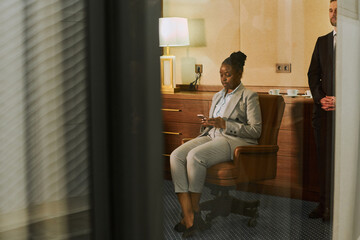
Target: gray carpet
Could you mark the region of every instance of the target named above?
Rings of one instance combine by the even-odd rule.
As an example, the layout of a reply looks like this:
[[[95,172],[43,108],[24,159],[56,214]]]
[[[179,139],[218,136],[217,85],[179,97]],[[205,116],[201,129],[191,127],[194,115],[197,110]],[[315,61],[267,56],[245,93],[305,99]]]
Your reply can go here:
[[[329,222],[325,223],[320,219],[309,219],[308,216],[312,209],[316,207],[318,203],[287,198],[237,191],[231,191],[231,195],[244,200],[260,200],[259,216],[256,227],[252,228],[248,227],[248,217],[231,214],[227,217],[218,217],[213,220],[211,229],[201,232],[197,232],[195,236],[188,239],[204,239],[208,240],[231,239],[259,239],[263,240],[296,239],[314,239],[318,240],[327,239],[331,239],[332,227]],[[181,239],[181,234],[173,230],[174,225],[180,221],[180,207],[173,189],[172,181],[164,180],[164,239],[174,240]],[[201,202],[213,198],[209,189],[205,187],[204,191],[201,198]],[[206,212],[203,212],[203,217],[205,217]]]

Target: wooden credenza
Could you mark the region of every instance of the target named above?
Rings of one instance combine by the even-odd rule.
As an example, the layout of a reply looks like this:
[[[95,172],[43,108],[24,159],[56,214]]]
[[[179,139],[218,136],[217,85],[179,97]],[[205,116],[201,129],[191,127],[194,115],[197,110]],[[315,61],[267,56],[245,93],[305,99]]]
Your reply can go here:
[[[165,153],[164,152],[165,160],[165,176],[167,179],[171,179],[170,171],[169,156],[172,151],[181,144],[183,138],[194,138],[200,134],[200,121],[196,114],[201,114],[208,115],[211,104],[213,93],[205,92],[180,92],[182,93],[170,94],[163,94],[163,103],[162,107],[163,117],[163,131],[165,146],[164,145]]]
[[[255,192],[279,196],[313,201],[317,201],[319,197],[319,189],[317,175],[317,169],[315,160],[315,145],[312,125],[311,127],[312,109],[313,103],[312,99],[301,97],[293,97],[284,96],[286,106],[278,137],[279,153],[278,151],[277,174],[275,179],[256,182],[237,186],[239,190]],[[176,147],[180,145],[183,138],[195,137],[199,135],[200,131],[200,121],[196,115],[200,113],[208,117],[211,102],[214,92],[191,92],[183,91],[175,94],[163,94],[163,104],[162,108],[163,116],[163,130],[165,146],[164,160],[165,178],[171,179],[169,159],[169,155]]]

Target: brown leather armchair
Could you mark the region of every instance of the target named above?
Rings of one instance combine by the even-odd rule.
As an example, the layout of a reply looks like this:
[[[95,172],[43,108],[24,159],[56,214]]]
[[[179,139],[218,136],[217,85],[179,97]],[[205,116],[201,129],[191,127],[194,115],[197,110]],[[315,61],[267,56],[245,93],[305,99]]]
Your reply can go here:
[[[209,222],[214,218],[218,216],[226,216],[232,213],[239,214],[251,217],[247,224],[253,228],[257,222],[259,201],[247,202],[233,197],[229,195],[229,190],[235,189],[238,184],[262,180],[275,178],[277,166],[277,153],[279,148],[277,144],[278,134],[285,106],[284,100],[282,96],[275,95],[259,94],[259,99],[262,117],[262,131],[261,136],[258,141],[259,145],[244,146],[240,146],[235,149],[233,161],[229,161],[214,165],[207,170],[206,183],[212,190],[212,194],[216,196],[215,199],[200,204],[201,210],[210,210],[211,212],[206,216],[206,220]]]

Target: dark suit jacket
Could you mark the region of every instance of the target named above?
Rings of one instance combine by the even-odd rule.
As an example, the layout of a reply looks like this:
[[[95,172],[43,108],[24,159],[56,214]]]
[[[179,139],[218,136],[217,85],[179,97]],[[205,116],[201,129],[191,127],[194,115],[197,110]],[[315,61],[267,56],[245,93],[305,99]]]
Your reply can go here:
[[[334,59],[333,36],[333,31],[328,34],[320,37],[317,40],[313,54],[308,72],[308,81],[311,92],[315,103],[314,110],[314,114],[313,123],[316,128],[318,118],[319,119],[326,113],[321,108],[320,100],[326,96],[334,96],[335,90],[335,86]]]

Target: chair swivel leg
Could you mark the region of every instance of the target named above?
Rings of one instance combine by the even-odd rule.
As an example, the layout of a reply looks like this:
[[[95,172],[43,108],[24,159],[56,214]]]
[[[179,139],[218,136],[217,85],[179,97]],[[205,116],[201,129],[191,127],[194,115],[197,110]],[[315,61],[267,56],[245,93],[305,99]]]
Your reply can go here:
[[[251,217],[253,217],[257,211],[258,208],[260,204],[260,201],[245,201],[240,199],[234,198],[232,199],[231,208],[231,212],[233,213]]]
[[[217,192],[217,196],[213,199],[200,204],[200,207],[201,211],[210,211],[208,210],[212,211],[206,215],[206,221],[209,222],[218,216],[227,216],[231,213],[232,197],[228,195],[228,190],[221,190]]]

